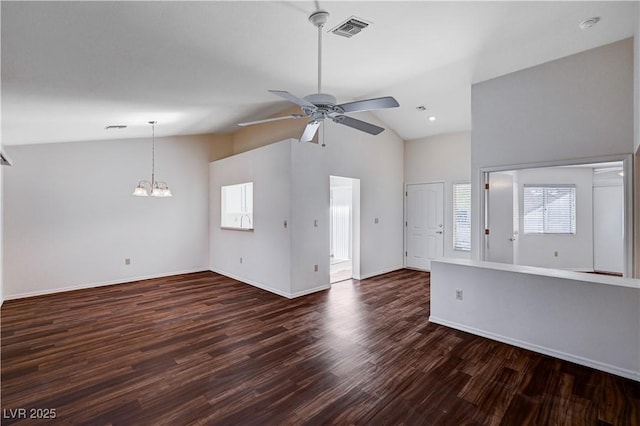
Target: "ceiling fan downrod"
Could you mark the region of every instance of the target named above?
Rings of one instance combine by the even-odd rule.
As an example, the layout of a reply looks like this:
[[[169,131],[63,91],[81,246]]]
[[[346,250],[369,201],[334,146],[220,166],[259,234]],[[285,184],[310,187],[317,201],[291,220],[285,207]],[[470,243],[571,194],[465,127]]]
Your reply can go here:
[[[329,13],[325,11],[320,10],[313,13],[309,16],[309,20],[313,25],[317,27],[318,31],[318,85],[317,94],[321,93],[322,73],[322,31],[324,24],[328,21]]]

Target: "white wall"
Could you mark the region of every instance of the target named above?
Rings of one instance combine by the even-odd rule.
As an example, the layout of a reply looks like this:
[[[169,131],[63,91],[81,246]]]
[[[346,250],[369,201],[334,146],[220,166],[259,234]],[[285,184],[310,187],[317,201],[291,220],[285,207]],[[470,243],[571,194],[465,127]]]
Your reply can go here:
[[[634,39],[634,95],[635,117],[634,121],[635,127],[634,153],[635,151],[634,162],[634,188],[633,192],[634,196],[634,228],[635,232],[634,243],[634,263],[634,276],[639,279],[640,275],[640,245],[640,4],[636,4],[636,27]]]
[[[160,276],[207,269],[208,239],[208,168],[209,142],[203,137],[156,138],[156,177],[169,183],[174,195],[170,198],[135,197],[131,193],[139,180],[151,178],[151,144],[149,138],[19,146],[11,146],[10,150],[14,165],[4,170],[3,218],[4,230],[4,285],[6,299],[103,284],[129,281],[142,277]],[[125,258],[131,258],[131,265],[125,265]]]
[[[212,198],[211,269],[288,297],[295,297],[329,287],[330,265],[329,203],[331,175],[360,179],[360,277],[364,278],[403,268],[403,141],[390,129],[375,137],[335,123],[326,123],[324,137],[326,148],[312,143],[300,143],[290,140],[258,148],[212,163],[212,192],[219,184],[238,183],[229,181],[229,174],[245,181],[256,170],[270,170],[259,177],[266,182],[290,183],[290,249],[269,235],[258,245],[260,207],[256,198],[254,203],[255,231],[253,236],[234,235],[224,238],[214,227],[220,218],[216,217],[215,194]],[[281,250],[285,259],[289,253],[291,273],[290,285],[277,286],[273,271],[267,272],[262,265],[239,267],[235,244],[239,244],[236,239],[243,239],[241,250],[251,250],[254,256],[272,256],[264,252]],[[281,203],[269,202],[263,213],[283,220],[285,212]],[[380,124],[372,114],[363,113],[358,116],[365,120]],[[225,161],[232,165],[219,172],[215,169]],[[254,182],[254,196],[258,198],[259,186]],[[285,261],[279,257],[273,263],[284,265]],[[288,282],[283,277],[279,283]]]
[[[524,233],[524,214],[519,215],[519,229],[520,229],[517,258],[520,265],[524,265],[584,271],[593,271],[593,213],[592,204],[593,170],[589,168],[559,168],[526,169],[515,172],[517,177],[520,207],[522,212],[523,192],[524,185],[531,184],[574,184],[576,188],[576,235],[528,235]],[[558,252],[557,258],[554,253]]]
[[[456,259],[448,261],[433,261],[431,276],[431,321],[482,336],[640,381],[640,281],[615,277],[604,277],[581,273]],[[463,290],[463,300],[456,300],[456,290]]]
[[[3,228],[4,230],[3,221],[3,203],[4,197],[3,184],[4,166],[0,166],[0,308],[4,301],[4,282],[3,277],[4,273],[3,258]],[[0,152],[2,149],[2,144],[0,140]],[[1,123],[1,117],[0,120]]]
[[[640,4],[636,2],[636,24],[634,38],[634,113],[635,111],[634,118],[635,127],[634,136],[634,152],[637,152],[640,148]]]
[[[3,277],[4,273],[3,266],[3,212],[2,214],[3,208],[2,204],[4,199],[3,192],[3,175],[4,173],[0,166],[0,308],[4,301],[4,282]],[[0,107],[0,123],[2,123],[2,119],[1,104]],[[0,31],[1,29],[1,21],[2,23],[1,14],[1,6],[0,9]],[[0,150],[2,150],[2,139],[0,136]],[[0,99],[2,98],[1,93],[1,83],[0,86]],[[0,59],[1,57],[1,49],[0,47]],[[0,61],[0,70],[1,68],[1,59]]]
[[[471,151],[473,214],[472,252],[474,258],[479,257],[481,238],[480,169],[487,168],[561,161],[579,158],[598,158],[632,153],[634,137],[633,88],[633,40],[628,39],[473,85],[472,90],[472,122]]]
[[[317,242],[316,251],[321,254],[328,281],[329,261],[329,175],[340,176],[360,179],[360,252],[361,266],[360,275],[361,279],[403,268],[403,209],[404,141],[389,128],[375,137],[339,124],[327,123],[325,127],[325,139],[327,146],[323,148],[309,144],[298,147],[307,151],[308,162],[321,153],[324,157],[323,186],[316,195],[325,197],[325,204],[321,207],[325,213],[326,230],[321,231],[326,241]],[[386,126],[369,113],[359,113],[357,118],[385,127]],[[304,162],[299,162],[299,172],[304,173]]]
[[[211,270],[287,297],[291,295],[291,234],[292,230],[291,199],[292,188],[291,179],[291,140],[284,141],[210,163],[210,248],[209,266]],[[253,182],[253,205],[254,231],[229,230],[220,228],[220,186],[242,183]],[[288,228],[283,227],[286,219]]]
[[[360,275],[361,279],[403,268],[403,141],[394,133],[388,129],[375,137],[335,123],[326,123],[324,139],[327,146],[323,148],[315,144],[294,143],[292,152],[293,218],[296,224],[293,237],[292,283],[294,294],[303,294],[314,288],[320,288],[329,282],[330,246],[329,223],[329,205],[330,175],[360,179]],[[372,114],[362,113],[359,118],[383,126]],[[315,264],[319,264],[319,273],[312,272]],[[314,220],[318,220],[319,227],[313,227]]]
[[[406,184],[428,183],[435,182],[444,182],[444,257],[469,258],[470,252],[457,251],[453,249],[453,183],[467,183],[471,181],[470,142],[470,133],[465,132],[443,134],[416,140],[405,141],[404,162],[405,166],[404,179]]]

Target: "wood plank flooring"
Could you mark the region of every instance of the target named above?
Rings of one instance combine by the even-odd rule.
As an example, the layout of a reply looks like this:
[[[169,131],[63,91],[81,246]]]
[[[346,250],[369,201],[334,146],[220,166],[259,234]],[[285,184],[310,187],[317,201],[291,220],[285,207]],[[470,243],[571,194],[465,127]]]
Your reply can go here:
[[[322,424],[493,425],[638,425],[640,421],[640,383],[429,323],[429,273],[403,270],[366,280],[341,282],[328,291],[289,300],[210,272],[204,272],[5,302],[2,311],[1,370],[2,424],[181,425],[185,424],[274,425]],[[21,419],[19,408],[27,409],[26,414],[45,414],[30,409],[55,410],[55,419]]]

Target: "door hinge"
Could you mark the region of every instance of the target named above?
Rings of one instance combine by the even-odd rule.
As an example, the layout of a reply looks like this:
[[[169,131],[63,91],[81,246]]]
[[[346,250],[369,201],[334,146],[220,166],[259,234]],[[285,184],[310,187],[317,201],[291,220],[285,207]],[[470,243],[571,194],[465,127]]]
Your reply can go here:
[[[489,183],[485,183],[485,190],[489,190],[490,186]]]
[[[405,196],[408,196],[408,192],[409,191],[405,192]]]
[[[408,223],[406,220],[405,225],[405,227],[408,227]]]
[[[405,257],[409,256],[408,255],[408,253],[406,250],[405,252]]]
[[[489,235],[490,234],[490,230],[489,229],[485,229],[485,235]]]

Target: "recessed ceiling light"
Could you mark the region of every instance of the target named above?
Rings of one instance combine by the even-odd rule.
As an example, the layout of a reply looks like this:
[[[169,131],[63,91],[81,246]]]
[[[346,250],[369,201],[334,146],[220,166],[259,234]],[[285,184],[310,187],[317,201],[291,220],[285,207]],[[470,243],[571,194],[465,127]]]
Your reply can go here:
[[[418,105],[420,106],[416,106],[416,110],[421,111],[425,111],[426,109],[427,108],[423,105]]]
[[[579,24],[579,28],[584,31],[586,31],[590,29],[594,26],[599,22],[601,18],[599,17],[594,17],[587,19],[582,22]]]
[[[128,128],[127,127],[127,125],[123,125],[121,124],[119,125],[109,125],[105,126],[105,130],[122,129]]]
[[[434,116],[430,116],[428,117],[429,121],[430,121],[432,122],[436,120],[436,117]]]

